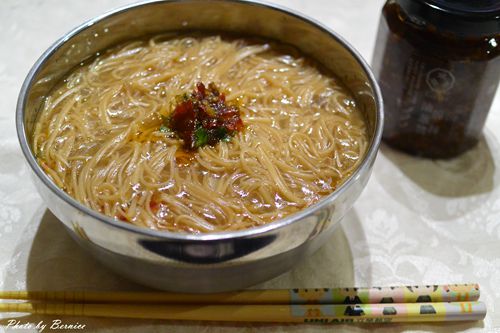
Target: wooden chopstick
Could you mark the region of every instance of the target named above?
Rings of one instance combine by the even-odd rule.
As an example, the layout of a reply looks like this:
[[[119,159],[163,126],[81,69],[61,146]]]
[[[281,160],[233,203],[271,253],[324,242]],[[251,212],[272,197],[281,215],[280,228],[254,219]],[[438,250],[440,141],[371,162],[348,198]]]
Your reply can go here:
[[[0,291],[0,299],[12,299],[51,302],[98,303],[144,303],[199,304],[316,304],[360,304],[393,303],[440,302],[477,301],[480,295],[479,284],[456,284],[451,285],[409,286],[362,288],[334,288],[300,289],[249,290],[233,292],[210,294],[195,294],[156,292],[105,292],[83,291]]]
[[[153,319],[209,321],[252,322],[309,323],[369,323],[454,321],[477,320],[483,319],[486,313],[485,303],[479,302],[406,303],[345,305],[325,304],[267,305],[186,305],[140,304],[95,304],[73,303],[0,303],[0,312],[23,312],[38,314],[130,318]]]

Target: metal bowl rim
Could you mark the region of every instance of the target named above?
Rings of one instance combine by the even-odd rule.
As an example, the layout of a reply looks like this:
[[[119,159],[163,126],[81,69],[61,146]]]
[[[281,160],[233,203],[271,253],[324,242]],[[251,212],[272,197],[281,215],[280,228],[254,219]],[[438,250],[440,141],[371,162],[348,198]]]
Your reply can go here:
[[[291,224],[298,222],[310,214],[333,202],[347,190],[363,173],[368,172],[371,162],[375,159],[381,140],[383,124],[383,102],[378,84],[369,66],[359,53],[342,37],[332,30],[316,20],[305,15],[279,5],[269,3],[259,0],[213,0],[217,2],[237,3],[252,6],[258,6],[277,11],[304,21],[332,37],[348,51],[362,67],[374,92],[376,107],[375,133],[366,154],[354,173],[333,192],[326,196],[316,203],[282,219],[257,227],[235,231],[194,234],[188,234],[154,230],[145,227],[141,227],[119,221],[98,212],[82,204],[55,185],[38,164],[29,146],[24,124],[25,107],[27,102],[27,94],[33,84],[33,80],[43,66],[55,52],[69,40],[83,31],[100,21],[136,8],[160,3],[193,2],[200,2],[200,0],[149,0],[120,7],[102,14],[83,23],[67,33],[48,48],[33,65],[22,85],[17,102],[16,113],[16,129],[23,154],[37,177],[56,195],[68,204],[87,215],[108,225],[134,233],[166,240],[170,239],[181,241],[201,241],[218,240],[251,237],[285,227]]]

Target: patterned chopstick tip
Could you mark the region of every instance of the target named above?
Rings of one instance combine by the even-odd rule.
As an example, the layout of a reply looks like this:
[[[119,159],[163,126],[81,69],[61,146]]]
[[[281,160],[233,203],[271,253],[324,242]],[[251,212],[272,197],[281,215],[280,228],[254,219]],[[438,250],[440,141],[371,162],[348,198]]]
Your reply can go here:
[[[332,324],[333,323],[379,323],[402,322],[465,321],[469,321],[482,320],[486,314],[486,307],[484,303],[480,302],[442,302],[438,303],[404,303],[378,304],[334,305],[335,304],[301,305],[297,304],[291,306],[291,316],[302,319],[304,323]]]
[[[329,288],[307,289],[294,289],[290,290],[290,299],[291,303],[300,304],[366,304],[389,303],[412,303],[435,302],[446,302],[475,301],[479,299],[480,293],[479,286],[476,282],[472,284],[457,284],[435,285],[413,286],[374,287],[370,288]]]

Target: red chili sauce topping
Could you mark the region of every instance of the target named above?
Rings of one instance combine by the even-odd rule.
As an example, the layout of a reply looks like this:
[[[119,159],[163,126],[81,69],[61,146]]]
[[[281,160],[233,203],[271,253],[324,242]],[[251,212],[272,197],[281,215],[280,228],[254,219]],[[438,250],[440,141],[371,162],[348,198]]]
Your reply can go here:
[[[196,88],[191,94],[187,94],[176,96],[176,105],[170,116],[165,118],[164,125],[169,130],[175,133],[176,136],[184,141],[184,148],[188,150],[193,150],[206,145],[214,145],[222,140],[228,141],[239,131],[243,130],[243,123],[240,116],[240,110],[235,104],[226,104],[225,94],[220,92],[214,83],[210,83],[207,88],[202,82],[196,83]]]

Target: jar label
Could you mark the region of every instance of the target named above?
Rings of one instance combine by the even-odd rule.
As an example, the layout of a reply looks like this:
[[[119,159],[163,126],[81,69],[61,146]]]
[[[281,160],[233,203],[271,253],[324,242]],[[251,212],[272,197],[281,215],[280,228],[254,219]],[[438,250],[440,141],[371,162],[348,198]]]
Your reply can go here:
[[[448,70],[441,68],[434,68],[429,71],[426,76],[426,83],[430,89],[437,93],[443,93],[449,90],[453,87],[455,82],[455,78],[452,72]]]

